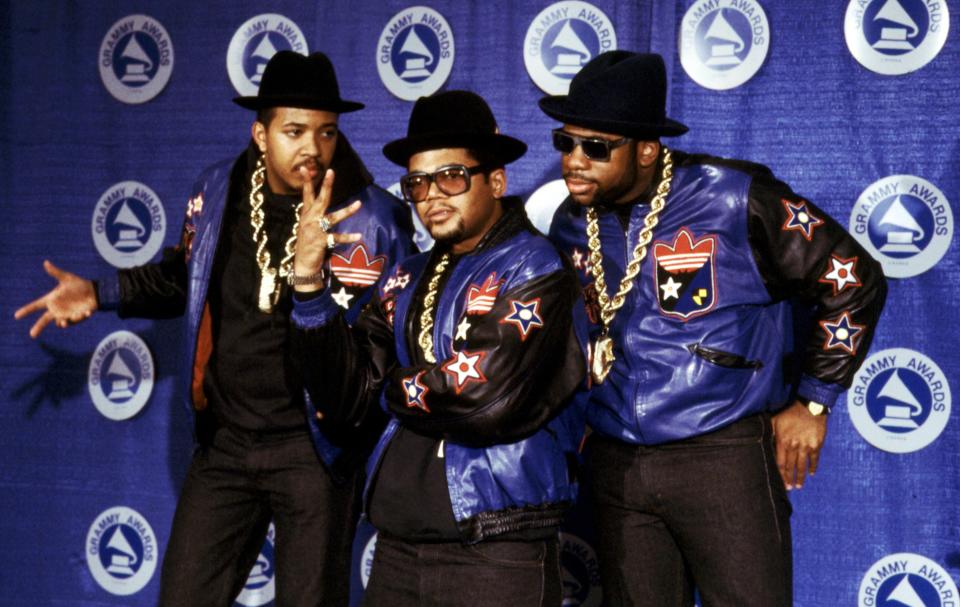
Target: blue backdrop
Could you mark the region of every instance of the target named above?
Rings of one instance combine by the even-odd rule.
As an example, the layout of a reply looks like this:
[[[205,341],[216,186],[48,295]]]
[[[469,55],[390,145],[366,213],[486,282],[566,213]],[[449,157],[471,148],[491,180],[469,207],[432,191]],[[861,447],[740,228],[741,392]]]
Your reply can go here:
[[[382,186],[394,185],[400,172],[379,153],[383,143],[404,134],[413,98],[439,88],[472,88],[489,100],[503,131],[527,141],[530,152],[509,168],[509,190],[524,197],[539,224],[557,199],[558,159],[548,140],[553,123],[535,105],[542,95],[566,84],[585,58],[610,48],[660,52],[666,57],[671,89],[667,114],[692,128],[668,146],[760,161],[861,238],[891,276],[888,302],[867,363],[831,417],[820,472],[793,496],[797,606],[888,605],[956,607],[960,562],[960,433],[949,395],[960,367],[955,352],[960,269],[952,235],[960,188],[960,51],[956,4],[945,0],[699,0],[556,2],[436,0],[425,7],[398,1],[33,1],[0,0],[0,178],[2,295],[0,372],[0,605],[151,605],[157,598],[160,559],[193,443],[178,378],[182,370],[180,321],[121,320],[105,313],[65,332],[50,327],[37,342],[27,337],[28,324],[11,320],[15,309],[54,285],[40,267],[45,258],[86,277],[158,257],[158,248],[176,242],[191,181],[203,167],[244,148],[253,116],[229,101],[256,88],[257,67],[277,48],[326,52],[337,66],[343,97],[363,101],[368,109],[341,117],[341,125]],[[601,604],[589,529],[579,512],[566,531],[563,555],[568,605]],[[272,603],[272,553],[269,541],[239,603],[250,607]],[[369,566],[368,529],[358,539],[352,584],[359,589]]]

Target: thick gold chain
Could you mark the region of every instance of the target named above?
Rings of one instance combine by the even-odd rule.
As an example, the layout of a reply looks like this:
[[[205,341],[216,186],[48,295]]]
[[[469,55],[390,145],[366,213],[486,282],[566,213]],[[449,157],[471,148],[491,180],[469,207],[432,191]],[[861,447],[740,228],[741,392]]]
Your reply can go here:
[[[450,254],[448,252],[443,254],[434,269],[433,274],[428,285],[428,289],[424,299],[424,307],[420,319],[421,329],[418,338],[418,343],[427,362],[431,364],[436,364],[436,358],[433,349],[432,331],[434,324],[433,311],[436,301],[439,283],[443,273],[450,260]]]
[[[249,199],[251,209],[250,220],[253,231],[253,241],[257,245],[256,259],[261,275],[260,299],[258,303],[261,310],[268,312],[278,303],[281,289],[281,282],[276,277],[286,278],[292,271],[293,261],[301,210],[304,203],[299,202],[295,209],[295,219],[291,234],[285,245],[285,255],[277,269],[270,268],[271,256],[267,248],[268,236],[263,228],[265,216],[262,207],[264,202],[263,187],[266,171],[262,154],[258,159],[251,178],[251,188]]]
[[[670,150],[663,147],[663,165],[659,184],[652,200],[631,259],[621,280],[618,291],[612,299],[608,296],[602,261],[602,256],[597,215],[595,208],[590,206],[587,211],[587,226],[586,230],[590,255],[591,273],[595,281],[595,287],[601,312],[602,334],[606,334],[617,312],[623,305],[648,250],[648,246],[652,239],[653,231],[659,220],[659,216],[666,204],[666,199],[670,191],[673,162]]]

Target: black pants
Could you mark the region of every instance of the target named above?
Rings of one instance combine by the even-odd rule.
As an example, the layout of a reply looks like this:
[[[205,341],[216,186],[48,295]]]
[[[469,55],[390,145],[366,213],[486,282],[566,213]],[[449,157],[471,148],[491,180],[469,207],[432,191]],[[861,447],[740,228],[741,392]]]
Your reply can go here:
[[[606,606],[676,607],[693,605],[693,588],[698,589],[703,607],[778,607],[792,605],[792,565],[790,523],[791,508],[775,460],[768,416],[752,416],[713,433],[673,443],[649,447],[630,445],[595,435],[591,436],[590,463],[593,476],[592,495],[598,534],[598,551]]]
[[[317,457],[307,432],[265,439],[223,428],[218,429],[211,445],[197,449],[179,499],[162,568],[160,605],[167,607],[229,607],[242,588],[264,542],[270,521],[274,521],[276,535],[274,540],[276,607],[305,606],[336,606],[348,604],[351,545],[356,518],[356,482],[336,486]]]
[[[382,533],[378,535],[370,579],[364,597],[364,607],[555,607],[562,604],[562,587],[559,557],[559,543],[557,537],[544,541],[485,541],[472,545],[457,543],[409,543]]]

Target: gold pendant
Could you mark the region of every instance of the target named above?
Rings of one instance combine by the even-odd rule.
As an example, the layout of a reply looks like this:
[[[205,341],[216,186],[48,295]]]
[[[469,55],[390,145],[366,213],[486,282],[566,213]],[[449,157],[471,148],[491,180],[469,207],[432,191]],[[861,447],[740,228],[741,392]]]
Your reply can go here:
[[[259,292],[258,306],[261,311],[269,314],[273,308],[273,296],[276,289],[276,283],[277,271],[273,268],[267,268],[262,274]]]
[[[605,335],[598,338],[594,343],[592,365],[591,371],[593,379],[596,384],[601,384],[609,373],[615,360],[613,349],[614,345],[612,339]]]

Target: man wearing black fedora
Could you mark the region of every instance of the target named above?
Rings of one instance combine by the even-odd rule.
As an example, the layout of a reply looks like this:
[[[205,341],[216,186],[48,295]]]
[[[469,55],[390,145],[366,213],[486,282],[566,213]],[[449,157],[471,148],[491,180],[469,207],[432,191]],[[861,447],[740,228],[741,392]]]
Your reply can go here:
[[[881,269],[840,225],[760,165],[668,150],[659,137],[683,135],[687,127],[665,116],[666,70],[660,55],[613,51],[595,57],[573,78],[568,95],[542,98],[540,108],[563,125],[552,133],[569,193],[552,220],[550,236],[578,267],[592,325],[591,388],[586,412],[593,431],[588,449],[605,605],[692,606],[695,587],[705,607],[727,605],[768,607],[792,604],[791,507],[785,489],[797,488],[816,470],[830,406],[850,382],[870,343],[886,292]],[[786,360],[791,351],[791,298],[810,309],[814,319],[797,331],[796,375]]]
[[[576,494],[575,453],[583,433],[582,408],[567,401],[585,378],[585,317],[575,275],[555,248],[529,224],[519,199],[506,196],[506,165],[526,152],[524,143],[500,133],[486,101],[468,91],[448,91],[415,102],[406,136],[384,146],[385,156],[408,171],[400,180],[401,190],[437,243],[432,250],[400,261],[381,279],[376,296],[351,330],[330,292],[315,285],[297,286],[293,318],[298,327],[297,350],[310,394],[329,394],[321,411],[330,422],[353,427],[386,411],[389,420],[368,464],[364,509],[379,533],[364,604],[397,607],[420,605],[521,606],[560,605],[562,598],[557,529]],[[297,240],[295,272],[312,273],[324,263],[326,253],[320,233]],[[327,217],[332,188],[328,178],[314,201],[305,200],[307,226]]]
[[[282,50],[268,62],[257,96],[239,97],[234,102],[257,113],[250,146],[237,158],[216,163],[200,176],[190,197],[180,244],[165,251],[160,262],[124,270],[94,282],[61,270],[46,261],[45,268],[60,283],[54,290],[17,311],[18,319],[36,310],[43,314],[30,331],[34,337],[51,321],[62,327],[82,320],[97,310],[116,310],[121,317],[187,317],[186,353],[193,372],[185,388],[199,444],[181,492],[163,562],[160,604],[169,606],[230,605],[242,589],[273,522],[275,571],[259,570],[276,578],[276,605],[347,605],[351,541],[357,513],[357,473],[380,429],[327,425],[316,410],[327,405],[325,393],[306,394],[300,369],[288,352],[293,285],[322,285],[334,293],[348,323],[353,321],[370,298],[373,284],[388,265],[411,252],[412,223],[404,205],[376,185],[338,126],[338,114],[362,109],[362,104],[341,99],[333,66],[322,52],[306,56]],[[300,201],[329,169],[337,173],[336,187],[330,194],[331,222],[352,209],[342,225],[357,232],[352,238],[334,237],[329,223],[308,226],[330,252],[322,266],[300,274],[293,268],[293,251],[308,222]]]

